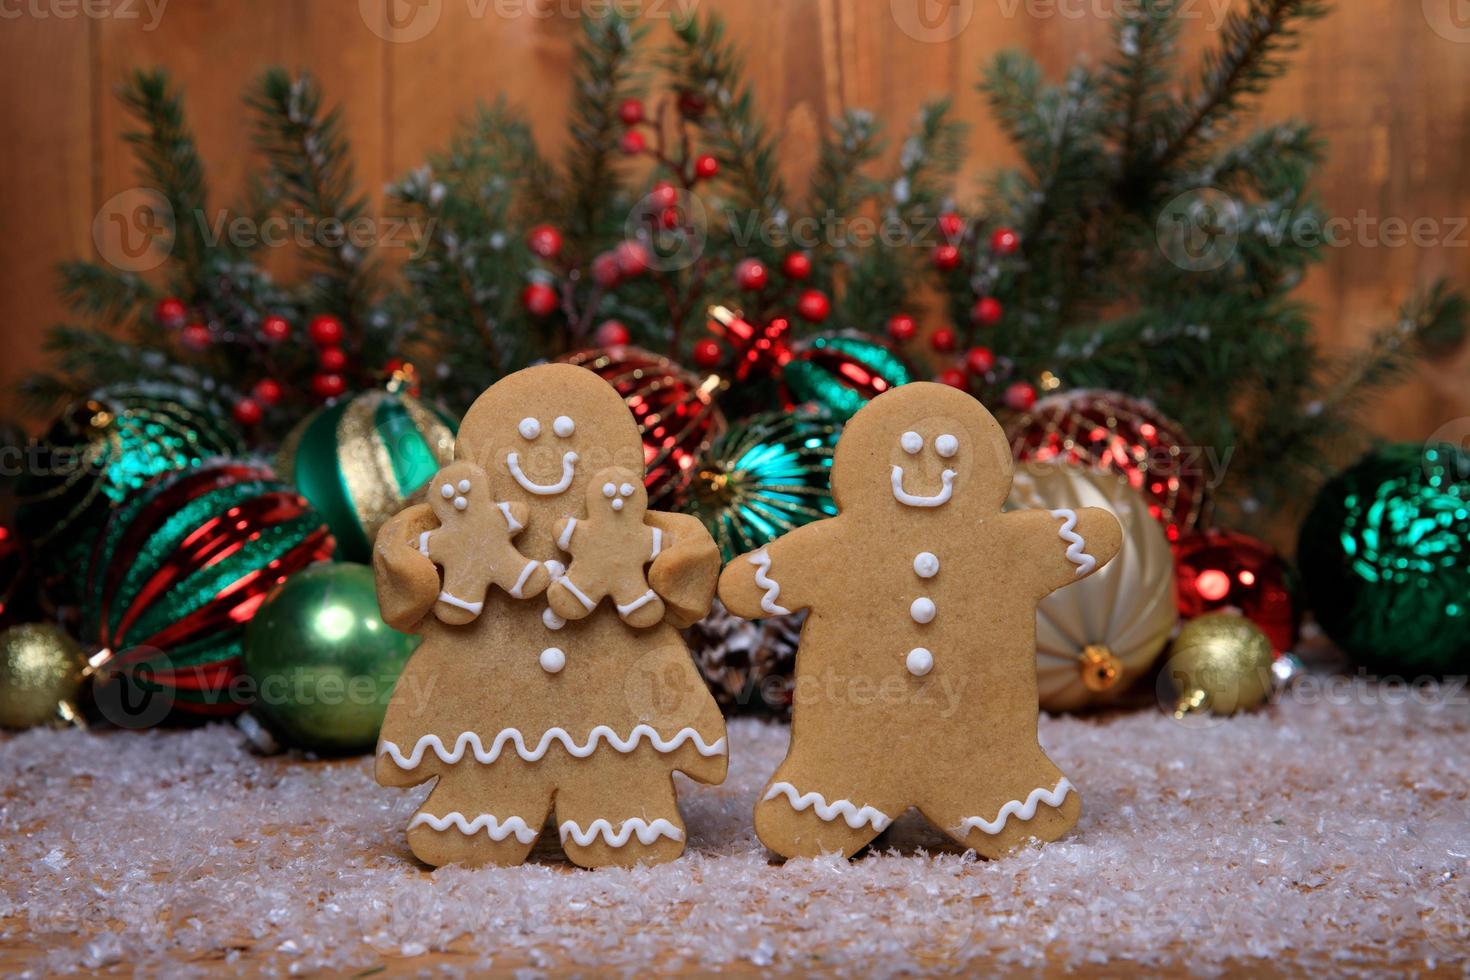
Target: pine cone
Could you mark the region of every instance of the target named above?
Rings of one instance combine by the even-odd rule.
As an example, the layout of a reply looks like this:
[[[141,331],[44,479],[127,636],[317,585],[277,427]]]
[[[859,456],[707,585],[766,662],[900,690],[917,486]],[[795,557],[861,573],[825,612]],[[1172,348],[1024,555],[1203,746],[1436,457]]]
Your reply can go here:
[[[797,636],[805,613],[752,622],[733,616],[716,600],[708,617],[685,632],[695,663],[718,702],[727,715],[739,713],[773,714],[789,720]]]

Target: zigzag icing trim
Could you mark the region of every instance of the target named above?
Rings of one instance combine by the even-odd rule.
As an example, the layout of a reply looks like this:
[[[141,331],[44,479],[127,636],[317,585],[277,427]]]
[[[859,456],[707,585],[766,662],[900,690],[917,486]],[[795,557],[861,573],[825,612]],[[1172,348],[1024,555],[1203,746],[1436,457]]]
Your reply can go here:
[[[1074,787],[1066,777],[1062,777],[1052,790],[1040,787],[1031,791],[1024,802],[1015,800],[1009,801],[1002,806],[995,820],[991,821],[978,816],[964,818],[955,832],[964,835],[977,828],[990,835],[998,834],[1003,830],[1011,816],[1016,816],[1023,820],[1030,820],[1035,816],[1039,802],[1054,807],[1059,807],[1068,793],[1074,791]]]
[[[519,816],[508,817],[503,823],[492,814],[482,814],[469,821],[457,810],[442,817],[421,813],[415,816],[408,826],[409,831],[423,824],[441,832],[453,827],[466,836],[472,836],[484,830],[493,841],[502,841],[513,834],[521,844],[530,844],[538,834]]]
[[[618,752],[631,753],[645,738],[658,753],[671,753],[691,741],[701,756],[712,757],[725,755],[727,740],[723,737],[707,744],[693,728],[686,727],[665,741],[651,725],[636,725],[627,739],[620,738],[612,728],[602,725],[593,728],[584,744],[580,745],[561,727],[547,729],[533,749],[528,749],[522,733],[516,728],[502,729],[487,750],[476,732],[464,732],[458,736],[451,751],[435,734],[423,735],[406,756],[394,742],[384,740],[379,747],[378,754],[390,756],[396,765],[405,770],[417,768],[430,748],[443,763],[454,764],[464,758],[467,750],[472,751],[475,760],[483,765],[497,761],[507,744],[513,744],[517,755],[525,761],[532,762],[542,759],[553,743],[560,743],[571,756],[586,759],[604,741]]]
[[[1066,558],[1078,566],[1077,575],[1081,576],[1091,573],[1098,565],[1093,557],[1085,553],[1085,541],[1074,530],[1078,520],[1077,514],[1072,509],[1059,509],[1050,511],[1053,516],[1064,520],[1058,534],[1067,543]]]
[[[757,568],[754,580],[757,587],[766,590],[760,604],[763,611],[775,615],[788,615],[790,610],[777,604],[780,592],[780,586],[769,574],[771,559],[766,549],[761,548],[750,555],[748,561]]]
[[[869,823],[875,830],[880,832],[892,823],[892,818],[871,806],[860,807],[845,799],[839,799],[829,803],[820,793],[812,792],[798,795],[798,790],[790,783],[783,781],[772,783],[763,800],[769,800],[784,794],[794,809],[800,812],[812,807],[820,819],[830,822],[840,816],[849,827],[854,829]]]
[[[600,818],[593,821],[585,831],[574,821],[563,822],[559,829],[561,839],[564,845],[569,837],[580,846],[588,846],[600,835],[609,846],[623,847],[635,833],[641,845],[650,845],[661,837],[667,837],[676,841],[682,841],[685,835],[680,828],[666,819],[658,818],[651,822],[635,817],[624,821],[616,830],[608,820]]]

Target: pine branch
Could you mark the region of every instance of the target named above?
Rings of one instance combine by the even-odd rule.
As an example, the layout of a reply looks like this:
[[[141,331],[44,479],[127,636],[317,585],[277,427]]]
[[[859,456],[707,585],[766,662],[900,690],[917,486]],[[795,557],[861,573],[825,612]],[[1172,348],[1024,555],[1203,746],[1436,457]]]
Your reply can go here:
[[[832,122],[830,129],[823,133],[810,191],[810,212],[819,219],[827,215],[846,216],[852,214],[877,193],[878,184],[864,173],[864,169],[875,161],[882,153],[881,124],[869,113],[849,110]]]
[[[62,298],[74,312],[105,323],[115,323],[129,320],[156,296],[145,280],[136,274],[118,270],[109,266],[87,261],[69,261],[61,264],[58,270]]]
[[[925,103],[921,108],[914,131],[902,148],[899,161],[899,174],[892,184],[892,206],[909,221],[936,217],[943,200],[953,192],[954,181],[964,157],[964,141],[968,127],[950,118],[951,100],[944,98]]]
[[[1169,104],[1170,67],[1176,52],[1180,23],[1175,14],[1175,0],[1141,0],[1135,5],[1128,5],[1121,14],[1114,31],[1116,55],[1107,62],[1103,74],[1103,84],[1119,136],[1120,169],[1126,175],[1134,175],[1142,159],[1149,155],[1161,120]]]
[[[618,115],[621,102],[641,94],[634,70],[637,47],[647,33],[647,25],[636,25],[614,7],[605,15],[584,17],[584,36],[577,52],[577,72],[574,83],[570,119],[571,144],[565,158],[571,197],[567,226],[574,238],[600,233],[606,221],[606,211],[623,186],[617,146],[623,128]]]

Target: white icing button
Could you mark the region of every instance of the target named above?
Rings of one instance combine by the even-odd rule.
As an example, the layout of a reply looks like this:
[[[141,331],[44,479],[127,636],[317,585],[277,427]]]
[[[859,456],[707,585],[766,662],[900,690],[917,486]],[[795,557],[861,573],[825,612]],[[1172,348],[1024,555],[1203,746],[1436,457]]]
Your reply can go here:
[[[566,661],[565,653],[559,648],[551,647],[542,651],[539,658],[540,665],[546,672],[554,674],[560,672],[565,667]]]
[[[911,455],[919,453],[923,447],[923,440],[921,435],[914,431],[907,431],[900,437],[900,445],[905,452]]]
[[[453,501],[453,505],[457,510],[462,511],[467,510],[468,502],[466,498],[462,496],[457,496]]]
[[[934,554],[926,551],[919,554],[915,557],[913,564],[915,573],[922,578],[931,578],[939,572],[939,560]]]
[[[556,435],[563,438],[571,436],[575,430],[575,424],[570,417],[563,415],[556,418],[553,423],[553,430]]]
[[[548,630],[556,631],[564,627],[566,623],[565,619],[556,614],[554,610],[549,607],[543,611],[542,618],[543,623]]]
[[[521,435],[528,440],[535,440],[539,435],[541,430],[539,421],[534,418],[528,417],[522,420],[519,424],[518,429]]]
[[[936,438],[935,445],[936,450],[941,457],[950,458],[954,456],[958,451],[959,445],[957,437],[951,434],[943,434]]]
[[[471,491],[472,485],[470,480],[464,479],[458,483],[457,488],[460,494],[467,494]]]
[[[909,652],[906,659],[906,667],[913,676],[924,676],[932,670],[934,662],[932,653],[926,648],[918,647]]]
[[[455,489],[451,484],[446,483],[441,486],[440,491],[442,497],[447,500],[455,496]]]
[[[920,624],[929,624],[936,616],[936,605],[930,598],[921,597],[914,600],[911,606],[911,615],[914,621]]]
[[[624,502],[622,499],[614,499],[611,503],[611,507],[615,512],[623,510]]]
[[[617,488],[613,483],[609,482],[602,487],[602,492],[604,496],[610,499],[616,496],[617,492]]]

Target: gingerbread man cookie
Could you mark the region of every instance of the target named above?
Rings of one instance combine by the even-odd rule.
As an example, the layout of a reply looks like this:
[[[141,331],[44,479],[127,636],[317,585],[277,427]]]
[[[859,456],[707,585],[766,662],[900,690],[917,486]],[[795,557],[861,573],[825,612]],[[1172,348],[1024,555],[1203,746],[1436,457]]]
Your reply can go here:
[[[558,547],[573,557],[565,573],[552,582],[547,598],[553,611],[566,620],[579,620],[590,614],[604,597],[611,597],[622,620],[638,628],[652,626],[664,618],[664,604],[645,579],[644,566],[657,558],[665,543],[662,529],[645,523],[648,500],[645,488],[639,474],[614,466],[594,475],[586,491],[587,518],[564,517],[556,527]]]
[[[388,522],[378,534],[374,560],[381,609],[388,624],[423,636],[395,686],[380,736],[375,776],[385,786],[435,785],[406,829],[408,846],[425,864],[508,865],[526,860],[549,819],[569,860],[588,867],[669,861],[683,852],[685,834],[675,795],[674,772],[711,784],[723,781],[727,765],[724,721],[678,633],[708,612],[719,573],[719,551],[697,517],[644,511],[645,497],[621,494],[622,485],[643,486],[643,445],[634,419],[614,389],[587,369],[555,363],[534,367],[503,378],[474,403],[458,432],[455,466],[472,466],[469,493],[459,494],[458,475],[430,486],[430,504],[412,506]],[[638,607],[660,615],[643,629],[626,623],[609,603],[571,621],[531,594],[535,582],[567,573],[558,541],[572,518],[590,543],[608,533],[602,521],[637,512],[637,524],[659,531],[660,549],[632,556],[657,599]],[[438,558],[457,562],[439,551],[439,517],[446,500],[456,520],[468,515],[486,523],[473,537],[487,551],[506,539],[504,528],[522,525],[514,543],[540,567],[528,575],[518,598],[506,587],[487,592],[479,616],[459,625],[440,618]],[[605,497],[602,470],[621,466],[613,498]],[[591,574],[598,560],[576,551]],[[441,495],[447,481],[455,495]],[[508,521],[496,527],[494,512]]]
[[[433,611],[440,620],[451,625],[464,625],[480,615],[489,586],[495,584],[517,599],[540,595],[551,579],[543,563],[526,558],[510,542],[524,528],[528,510],[525,505],[490,500],[490,482],[483,470],[469,462],[454,462],[442,469],[429,484],[430,504],[441,527],[420,533],[419,551],[442,569],[442,587]]]
[[[752,618],[809,609],[797,653],[791,747],[755,809],[756,834],[783,857],[857,852],[911,805],[956,840],[987,857],[1000,855],[1033,838],[1052,841],[1074,827],[1081,808],[1076,789],[1044,753],[1037,739],[1036,607],[1042,597],[1103,567],[1121,548],[1121,528],[1105,510],[1002,512],[1012,481],[1012,459],[1002,429],[975,399],[948,386],[917,382],[879,395],[849,422],[835,451],[831,482],[839,516],[810,524],[730,563],[721,576],[719,596],[732,613]]]

